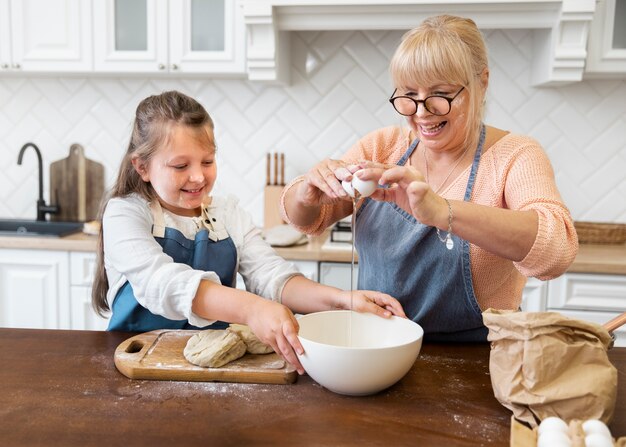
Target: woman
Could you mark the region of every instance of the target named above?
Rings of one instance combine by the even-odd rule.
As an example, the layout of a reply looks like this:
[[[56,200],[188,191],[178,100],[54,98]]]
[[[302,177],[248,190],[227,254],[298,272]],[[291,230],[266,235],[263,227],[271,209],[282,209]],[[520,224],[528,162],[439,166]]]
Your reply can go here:
[[[402,304],[407,316],[424,327],[427,340],[485,341],[487,332],[480,313],[488,308],[519,309],[526,277],[549,279],[562,274],[574,259],[578,248],[577,238],[571,217],[558,192],[550,162],[540,145],[533,139],[482,124],[489,73],[486,45],[473,20],[446,15],[430,18],[404,36],[392,59],[390,70],[395,89],[389,100],[397,112],[406,118],[408,129],[384,128],[365,136],[339,160],[324,160],[285,188],[282,199],[283,217],[301,231],[315,235],[353,212],[353,205],[341,185],[341,180],[350,180],[354,172],[361,180],[376,180],[381,187],[372,196],[358,203],[355,241],[359,256],[359,288],[376,289],[395,296]]]

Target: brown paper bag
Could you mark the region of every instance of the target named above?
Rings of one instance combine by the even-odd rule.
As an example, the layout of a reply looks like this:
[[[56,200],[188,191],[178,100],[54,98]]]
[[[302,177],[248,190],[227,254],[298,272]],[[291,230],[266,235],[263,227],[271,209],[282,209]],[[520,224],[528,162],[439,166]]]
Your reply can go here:
[[[490,374],[495,396],[501,404],[512,410],[516,419],[523,421],[534,427],[546,417],[556,416],[566,421],[573,419],[599,419],[608,424],[612,418],[616,402],[617,384],[617,370],[608,360],[607,351],[612,339],[603,327],[597,324],[568,318],[556,312],[532,312],[501,311],[489,309],[483,313],[484,324],[489,328],[488,339],[491,343],[490,364]]]

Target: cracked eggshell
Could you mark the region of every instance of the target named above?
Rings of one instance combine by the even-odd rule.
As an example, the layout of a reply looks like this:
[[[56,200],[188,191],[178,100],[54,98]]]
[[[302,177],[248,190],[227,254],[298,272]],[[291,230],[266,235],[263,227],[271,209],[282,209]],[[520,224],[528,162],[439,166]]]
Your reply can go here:
[[[377,186],[376,182],[372,180],[368,180],[366,181],[362,180],[355,175],[358,171],[353,174],[352,182],[342,181],[342,185],[344,189],[351,197],[355,197],[355,189],[361,197],[368,197],[376,190]]]

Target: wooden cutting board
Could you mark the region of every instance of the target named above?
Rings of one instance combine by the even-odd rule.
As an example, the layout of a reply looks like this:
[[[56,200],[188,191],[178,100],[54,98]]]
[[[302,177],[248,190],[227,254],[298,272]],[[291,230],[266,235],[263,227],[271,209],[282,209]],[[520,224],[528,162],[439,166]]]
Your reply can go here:
[[[184,358],[183,351],[189,338],[199,331],[195,330],[156,330],[134,336],[124,341],[117,347],[114,355],[115,365],[120,372],[131,379],[192,381],[207,381],[280,384],[286,384],[295,382],[297,378],[297,373],[294,367],[287,363],[276,353],[257,355],[248,354],[219,368],[206,368],[193,365]]]
[[[59,213],[49,215],[52,221],[71,221],[84,222],[97,219],[101,200],[104,192],[104,166],[99,163],[85,158],[84,149],[80,144],[72,144],[67,158],[53,162],[50,166],[50,203],[59,206]]]

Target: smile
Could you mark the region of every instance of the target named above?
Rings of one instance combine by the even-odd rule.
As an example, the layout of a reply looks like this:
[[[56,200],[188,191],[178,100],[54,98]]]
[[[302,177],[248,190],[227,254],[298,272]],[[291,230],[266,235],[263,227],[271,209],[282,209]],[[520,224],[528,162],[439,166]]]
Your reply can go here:
[[[420,130],[422,134],[427,135],[432,135],[436,134],[442,130],[445,126],[447,124],[447,120],[437,124],[427,125],[420,125]]]

